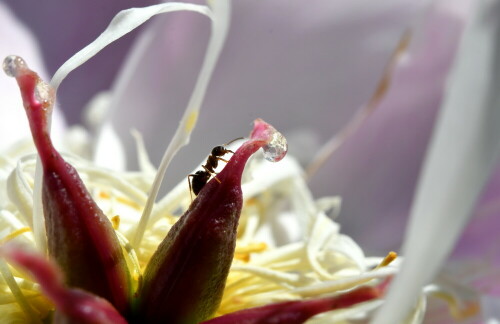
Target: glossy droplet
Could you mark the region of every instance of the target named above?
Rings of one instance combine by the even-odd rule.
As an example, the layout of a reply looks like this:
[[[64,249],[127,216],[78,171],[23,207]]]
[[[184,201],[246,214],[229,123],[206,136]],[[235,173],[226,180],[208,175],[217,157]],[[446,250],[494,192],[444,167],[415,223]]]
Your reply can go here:
[[[279,132],[273,128],[272,138],[270,142],[266,145],[262,147],[264,154],[265,159],[272,162],[277,162],[281,160],[286,155],[288,148],[287,141],[285,137]]]
[[[14,77],[16,77],[21,70],[26,68],[27,66],[25,62],[21,57],[13,55],[10,55],[5,58],[3,62],[3,69],[5,73],[9,76]]]
[[[35,100],[36,100],[44,105],[45,107],[52,106],[54,102],[55,97],[53,89],[50,85],[41,80],[39,80],[36,85],[34,91]]]

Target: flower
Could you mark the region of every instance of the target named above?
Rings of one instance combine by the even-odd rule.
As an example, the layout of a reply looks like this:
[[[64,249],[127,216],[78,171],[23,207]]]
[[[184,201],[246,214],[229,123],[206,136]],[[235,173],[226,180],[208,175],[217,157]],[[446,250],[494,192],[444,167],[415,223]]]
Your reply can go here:
[[[225,168],[201,190],[182,217],[174,217],[172,213],[180,208],[179,203],[188,200],[177,197],[167,210],[162,211],[156,222],[150,222],[145,230],[149,240],[153,239],[153,254],[142,260],[145,270],[141,276],[141,263],[124,234],[115,234],[111,224],[118,228],[121,222],[117,215],[111,223],[95,203],[74,169],[53,147],[48,130],[54,91],[29,69],[21,58],[12,56],[4,60],[4,70],[18,81],[36,147],[43,166],[43,203],[49,255],[58,265],[47,263],[41,254],[26,251],[18,246],[5,245],[0,252],[12,264],[30,273],[40,285],[42,292],[56,305],[55,320],[104,323],[123,322],[127,319],[155,323],[163,321],[197,323],[211,317],[215,311],[224,314],[222,298],[226,297],[226,308],[246,309],[255,304],[267,303],[264,316],[269,316],[269,312],[289,323],[291,314],[297,314],[296,322],[300,323],[319,312],[348,307],[380,296],[379,288],[362,287],[335,297],[281,304],[271,302],[302,296],[316,296],[365,283],[371,279],[390,274],[395,271],[369,271],[358,248],[346,238],[335,237],[338,229],[322,212],[318,214],[307,192],[301,194],[299,190],[292,190],[291,194],[299,193],[295,200],[301,209],[307,208],[306,213],[313,213],[306,222],[312,231],[309,235],[308,244],[294,247],[290,245],[266,253],[265,244],[252,241],[252,232],[259,226],[258,213],[251,208],[244,227],[247,244],[240,247],[244,263],[250,263],[249,253],[258,245],[265,264],[241,265],[232,272],[250,272],[252,277],[233,275],[233,280],[224,286],[233,257],[237,237],[236,229],[243,204],[240,185],[243,169],[249,157],[261,147],[267,160],[278,161],[284,157],[287,148],[285,138],[264,121],[257,120],[249,140],[237,149]],[[51,305],[45,299],[40,310],[35,310],[14,281],[7,284],[22,309],[21,318],[39,321],[49,316]],[[269,198],[262,190],[264,186],[258,183],[254,195],[246,198],[259,209],[270,210],[265,204],[266,200],[275,205],[278,200],[271,190]],[[156,239],[152,231],[167,221],[171,226],[165,239]],[[10,240],[31,231],[23,227],[11,232],[4,240]],[[249,313],[236,313],[232,315],[247,321],[255,317],[257,309]],[[23,196],[15,186],[8,186],[10,197]],[[241,286],[241,282],[256,276],[265,280]],[[129,232],[133,239],[141,224],[135,221]],[[13,198],[4,211],[20,209],[14,204],[20,200]],[[11,182],[26,182],[20,171],[11,175],[18,179]],[[4,266],[3,273],[5,278],[12,277],[10,270]],[[283,180],[283,173],[277,172],[271,179]],[[287,184],[287,191],[296,186],[304,188],[301,180],[297,185]],[[328,261],[322,266],[325,257],[337,259],[335,264]],[[283,293],[281,286],[299,288]],[[5,321],[16,320],[10,311]],[[349,260],[353,252],[358,254],[358,260]],[[96,181],[99,198],[102,190],[100,183]],[[294,183],[299,176],[296,170],[291,179]],[[339,273],[341,280],[321,280],[335,278],[335,273]],[[287,171],[300,169],[292,164]],[[280,286],[269,285],[269,279]],[[122,251],[128,251],[128,261]],[[254,292],[246,296],[250,287]],[[40,288],[31,286],[35,293]],[[382,261],[386,265],[391,261]]]
[[[74,61],[86,61],[78,54],[65,64],[53,78],[54,88],[42,81],[19,57],[9,56],[4,62],[4,69],[7,74],[16,78],[19,85],[34,141],[43,167],[42,197],[49,257],[58,265],[47,263],[42,256],[12,245],[3,246],[1,253],[12,264],[30,273],[41,286],[41,290],[56,306],[55,321],[63,320],[85,322],[122,322],[126,319],[153,322],[166,321],[196,323],[212,316],[226,296],[230,307],[242,307],[246,309],[249,305],[272,302],[274,298],[251,295],[248,301],[235,300],[230,293],[222,294],[233,256],[236,240],[236,229],[242,206],[240,183],[245,162],[257,149],[264,147],[266,159],[281,160],[286,151],[285,139],[266,123],[257,120],[250,138],[237,149],[225,168],[201,190],[184,215],[178,219],[171,216],[185,199],[176,199],[173,208],[153,222],[135,220],[129,231],[130,245],[125,234],[116,234],[111,224],[118,228],[122,218],[116,216],[110,221],[95,203],[73,167],[55,150],[49,135],[51,109],[54,103],[54,94],[62,78],[67,74],[66,65],[74,67]],[[292,308],[301,315],[297,320],[301,322],[317,313],[340,307],[347,307],[379,296],[378,289],[365,287],[338,296],[289,304],[269,304],[266,309],[289,316]],[[120,33],[127,25],[127,16],[142,17],[180,7],[206,13],[205,8],[186,5],[167,4],[124,12],[111,23],[109,30]],[[36,311],[12,279],[7,285],[23,311],[19,316],[38,321],[48,316],[50,303],[45,299],[41,311]],[[27,213],[33,213],[32,226],[15,229],[4,240],[11,240],[33,230],[33,239],[44,251],[43,229],[37,228],[36,179],[34,179],[35,201],[27,209]],[[13,183],[27,183],[22,173],[15,170],[7,184],[11,204],[6,204],[4,212],[19,213],[23,194]],[[325,243],[310,239],[312,247],[307,247],[307,256],[314,265],[294,282],[299,285],[322,280],[313,276],[320,264],[313,248],[322,248]],[[149,249],[150,255],[141,251],[142,236],[146,233],[150,241],[155,235],[148,233],[160,223],[170,222],[172,226],[165,239],[153,239],[153,249]],[[259,272],[279,283],[285,278],[289,287],[292,274],[272,268],[276,261],[267,266],[250,266],[255,277]],[[196,120],[196,105],[189,105],[177,136],[181,142],[188,136]],[[225,28],[224,17],[217,17],[218,11],[225,14],[223,2],[214,8],[214,43],[219,44]],[[375,271],[367,275],[355,276],[346,282],[335,283],[334,290],[360,284],[381,275]],[[249,261],[249,254],[255,245],[265,248],[262,243],[252,241],[251,233],[247,232],[248,247],[243,247],[244,260]],[[149,258],[141,260],[145,268],[143,275],[133,247]],[[283,293],[265,283],[259,290],[277,294],[274,299]],[[208,50],[207,66],[213,65],[212,52],[217,50],[212,43]],[[329,222],[325,216],[314,217],[312,226],[316,227],[316,218],[323,221],[321,231]],[[236,275],[237,280],[231,286],[236,289],[247,278]],[[13,278],[10,270],[4,266],[4,278]],[[253,226],[247,225],[250,232],[258,225],[254,216]],[[108,39],[106,33],[95,42],[100,47],[99,41]],[[252,197],[256,206],[261,205],[259,197]],[[83,53],[94,52],[92,43]],[[241,313],[234,315],[245,318],[255,316]],[[330,276],[330,265],[322,276]],[[275,256],[283,258],[283,253],[274,251]],[[104,191],[98,184],[98,197]],[[261,185],[255,193],[263,194]],[[240,272],[248,271],[247,267],[241,266]],[[316,208],[310,206],[311,212],[316,213]],[[15,317],[9,316],[5,320],[12,321]],[[336,234],[331,230],[325,234]],[[252,286],[244,285],[243,290]],[[150,197],[156,194],[153,189]],[[206,172],[213,172],[206,167]]]
[[[415,244],[414,245],[415,247]]]

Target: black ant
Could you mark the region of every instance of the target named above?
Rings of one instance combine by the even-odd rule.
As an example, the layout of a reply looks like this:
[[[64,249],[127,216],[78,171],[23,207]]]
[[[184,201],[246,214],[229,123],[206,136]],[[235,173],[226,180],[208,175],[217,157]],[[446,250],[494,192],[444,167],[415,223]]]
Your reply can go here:
[[[228,145],[233,142],[243,138],[237,138],[225,144],[226,145],[216,146],[212,149],[211,154],[207,158],[205,165],[201,165],[204,170],[200,170],[192,174],[188,175],[188,182],[190,190],[190,194],[194,193],[196,197],[201,190],[207,183],[210,180],[211,176],[216,174],[215,170],[218,165],[218,161],[229,162],[221,157],[228,153],[234,154],[234,152],[224,147]],[[221,181],[214,175],[215,180],[221,183]],[[192,201],[192,194],[191,199]]]

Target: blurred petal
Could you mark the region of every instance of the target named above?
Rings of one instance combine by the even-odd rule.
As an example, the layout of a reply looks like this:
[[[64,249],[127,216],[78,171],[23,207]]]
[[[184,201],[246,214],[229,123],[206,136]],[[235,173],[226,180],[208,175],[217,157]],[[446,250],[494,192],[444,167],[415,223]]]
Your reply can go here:
[[[136,6],[145,6],[157,3],[157,0],[141,0],[140,4],[134,0],[108,1],[104,2],[99,0],[73,1],[67,1],[49,0],[44,2],[34,1],[2,0],[8,4],[23,23],[29,28],[38,40],[50,76],[72,55],[96,38],[109,23],[115,14],[121,10]],[[134,38],[133,34],[112,45],[113,50],[105,51],[86,64],[85,68],[75,71],[62,86],[58,99],[64,109],[66,120],[70,123],[79,122],[81,109],[95,93],[107,89],[127,52],[130,45]],[[21,53],[8,53],[21,55],[31,62],[31,58]],[[39,69],[33,63],[34,68]]]
[[[287,129],[308,129],[314,132],[313,136],[326,138],[332,134],[369,95],[401,35],[414,8],[409,2],[395,1],[384,1],[381,5],[363,6],[357,1],[342,4],[331,2],[304,2],[274,1],[270,2],[234,2],[233,21],[221,59],[208,90],[206,100],[188,151],[180,151],[178,161],[173,161],[171,169],[177,181],[191,170],[193,165],[184,161],[200,161],[206,148],[242,135],[240,130],[246,128],[247,121],[258,116],[266,117]],[[140,68],[136,69],[129,84],[121,97],[119,108],[112,117],[113,124],[128,148],[134,146],[128,130],[133,126],[142,133],[154,163],[159,162],[166,139],[171,138],[182,110],[186,104],[200,65],[209,30],[207,21],[190,13],[180,13],[156,22],[138,43],[129,61],[138,60],[134,54],[142,51]],[[127,161],[133,161],[134,151],[129,149]],[[223,128],[225,132],[213,132],[217,128]],[[167,174],[167,181],[175,180]]]
[[[473,287],[479,291],[482,295],[490,295],[492,299],[500,297],[500,286],[499,282],[500,274],[500,255],[498,252],[498,246],[500,246],[500,238],[498,235],[500,207],[500,170],[498,162],[493,175],[489,180],[489,183],[483,191],[481,198],[477,203],[473,217],[467,226],[454,249],[451,259],[444,270],[444,272]]]
[[[359,244],[366,248],[368,253],[379,253],[398,248],[403,236],[402,230],[410,204],[419,170],[437,110],[441,102],[448,73],[462,33],[465,17],[464,8],[468,1],[455,2],[449,1],[434,6],[412,30],[410,44],[407,55],[401,59],[395,70],[389,90],[385,97],[375,111],[354,135],[347,140],[312,180],[313,188],[320,193],[339,194],[343,199],[343,208],[340,219],[346,233],[350,233]]]
[[[124,149],[121,141],[116,132],[110,124],[102,124],[106,122],[105,116],[108,114],[110,104],[111,96],[109,92],[102,92],[93,97],[91,101],[85,106],[85,119],[86,123],[92,130],[94,137],[98,132],[99,134],[98,138],[93,140],[93,146],[91,149],[91,156],[96,164],[103,167],[111,169],[123,171],[126,165]],[[98,140],[101,145],[95,145]]]
[[[20,55],[27,59],[31,66],[39,72],[45,80],[47,76],[36,40],[27,28],[19,21],[15,18],[10,10],[4,3],[0,3],[0,60],[9,55]],[[0,106],[0,151],[11,145],[21,139],[29,137],[29,129],[22,106],[22,101],[16,83],[10,78],[2,72],[0,75],[0,97],[2,99]],[[63,120],[57,109],[54,113],[54,121],[52,127],[56,134],[61,133],[63,126]]]
[[[28,271],[40,285],[44,294],[57,306],[57,311],[61,314],[56,314],[59,320],[63,319],[67,321],[66,323],[93,324],[126,324],[125,320],[108,301],[84,291],[76,289],[69,289],[64,286],[63,281],[63,276],[59,268],[51,262],[45,259],[43,255],[35,252],[27,250],[15,244],[10,244],[2,247],[0,251],[1,256],[6,258],[9,262],[25,271]]]
[[[433,278],[451,251],[470,215],[477,199],[491,171],[500,150],[500,110],[498,106],[500,98],[497,89],[497,79],[500,74],[498,58],[500,23],[500,1],[494,0],[479,1],[475,18],[466,31],[452,75],[451,82],[437,124],[426,159],[411,213],[411,217],[403,250],[405,261],[400,274],[396,277],[387,297],[387,302],[377,314],[373,323],[398,323],[410,308],[421,287]]]

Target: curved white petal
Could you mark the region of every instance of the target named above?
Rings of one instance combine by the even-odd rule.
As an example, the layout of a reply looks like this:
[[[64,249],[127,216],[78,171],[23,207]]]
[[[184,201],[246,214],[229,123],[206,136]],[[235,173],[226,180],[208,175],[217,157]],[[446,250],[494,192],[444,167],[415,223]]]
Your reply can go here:
[[[172,3],[165,3],[147,7],[139,8],[133,8],[121,11],[114,17],[105,31],[95,40],[77,53],[64,63],[55,73],[51,81],[51,86],[56,90],[69,73],[84,63],[104,48],[113,42],[122,37],[142,24],[154,16],[163,13],[184,10],[197,12],[202,14],[209,15],[208,7],[184,3]]]
[[[449,254],[471,214],[472,209],[497,157],[500,146],[500,98],[497,87],[500,74],[500,58],[498,54],[500,47],[500,0],[483,0],[478,5],[476,15],[466,31],[450,81],[450,86],[441,111],[426,159],[411,212],[411,217],[403,250],[405,261],[401,272],[393,282],[385,304],[374,319],[374,324],[399,323],[414,303],[422,286],[433,278]]]
[[[210,39],[199,75],[189,101],[173,137],[167,147],[163,156],[147,200],[143,213],[132,242],[132,246],[139,246],[145,231],[148,222],[162,182],[165,175],[166,170],[174,156],[181,148],[189,143],[190,137],[199,117],[199,112],[211,77],[225,41],[228,32],[231,12],[231,0],[218,0],[210,2],[213,13],[212,18],[212,27]]]
[[[279,0],[260,2],[234,1],[231,27],[225,47],[207,93],[206,100],[188,150],[179,151],[179,159],[172,161],[166,182],[175,183],[185,176],[212,147],[243,135],[251,120],[259,116],[276,122],[289,138],[291,132],[310,134],[313,140],[302,141],[306,146],[289,145],[296,152],[314,152],[314,141],[325,140],[348,119],[356,107],[364,102],[372,90],[416,6],[413,1],[382,1],[368,4],[364,1],[334,2],[313,0],[308,2]],[[128,133],[132,126],[142,133],[153,162],[157,164],[161,158],[166,139],[171,138],[194,83],[203,58],[202,54],[207,42],[209,26],[206,21],[190,13],[173,14],[166,22],[160,20],[151,27],[155,35],[141,62],[141,69],[135,70],[130,84],[121,97],[119,113],[114,113],[111,119],[127,150],[127,160],[134,169],[135,152],[133,140]]]

